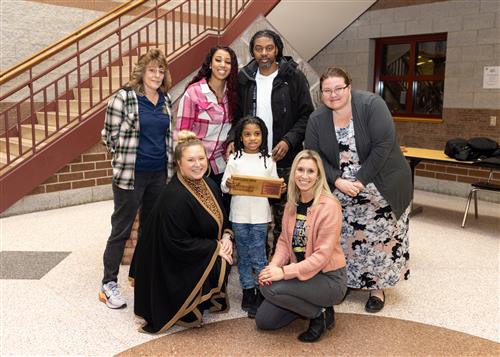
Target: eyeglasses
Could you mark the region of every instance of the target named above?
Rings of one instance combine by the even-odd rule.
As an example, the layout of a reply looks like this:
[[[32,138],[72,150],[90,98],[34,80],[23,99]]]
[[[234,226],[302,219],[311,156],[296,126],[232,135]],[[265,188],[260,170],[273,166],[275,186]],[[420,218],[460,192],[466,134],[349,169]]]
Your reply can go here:
[[[329,96],[331,96],[334,92],[336,96],[337,95],[342,95],[344,91],[349,85],[347,85],[343,87],[340,87],[332,89],[322,89],[321,91],[324,95]]]

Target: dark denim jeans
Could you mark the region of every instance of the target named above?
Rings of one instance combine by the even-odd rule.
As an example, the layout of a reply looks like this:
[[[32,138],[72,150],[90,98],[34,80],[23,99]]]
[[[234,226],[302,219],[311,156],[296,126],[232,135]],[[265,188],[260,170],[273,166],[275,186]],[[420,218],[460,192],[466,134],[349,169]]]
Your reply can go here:
[[[166,175],[164,171],[158,172],[137,172],[136,170],[134,189],[130,190],[121,189],[113,183],[114,212],[111,217],[111,223],[112,227],[103,256],[104,270],[103,284],[112,281],[117,281],[117,277],[126,242],[130,236],[132,226],[138,211],[140,208],[140,223],[138,231],[138,238],[139,240],[142,227],[150,213],[157,199],[163,190],[166,184]]]
[[[236,244],[238,259],[238,270],[240,277],[240,282],[243,289],[248,289],[258,287],[258,275],[263,268],[267,265],[266,250],[266,245],[268,224],[248,224],[236,223],[232,222],[232,227]]]

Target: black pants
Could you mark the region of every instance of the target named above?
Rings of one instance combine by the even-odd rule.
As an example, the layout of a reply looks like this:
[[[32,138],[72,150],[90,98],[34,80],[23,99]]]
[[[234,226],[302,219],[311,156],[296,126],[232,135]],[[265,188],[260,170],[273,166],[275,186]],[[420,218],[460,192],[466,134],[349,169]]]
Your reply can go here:
[[[273,241],[272,246],[269,247],[269,245],[266,247],[267,255],[273,255],[275,250],[278,239],[281,233],[282,227],[282,221],[284,210],[287,200],[287,194],[285,193],[278,199],[274,199],[270,200],[272,211],[274,225],[273,228]],[[288,185],[291,167],[287,168],[277,168],[277,172],[279,177],[284,179],[284,182]]]
[[[301,281],[297,279],[285,280],[274,282],[268,286],[262,286],[260,289],[265,299],[259,307],[256,317],[256,324],[258,328],[267,330],[278,329],[287,325],[298,318],[306,318],[311,319],[317,317],[321,312],[323,307],[332,306],[340,303],[345,295],[347,288],[347,279],[345,267],[337,270],[324,273],[321,272],[309,280]]]
[[[112,227],[103,256],[104,270],[103,284],[113,281],[117,281],[117,277],[126,242],[130,236],[132,226],[138,211],[140,208],[140,223],[138,231],[138,238],[139,240],[142,227],[150,213],[157,199],[165,187],[166,181],[166,175],[164,171],[159,172],[135,172],[135,181],[133,190],[129,190],[121,189],[113,183],[114,212],[111,217],[111,223]]]

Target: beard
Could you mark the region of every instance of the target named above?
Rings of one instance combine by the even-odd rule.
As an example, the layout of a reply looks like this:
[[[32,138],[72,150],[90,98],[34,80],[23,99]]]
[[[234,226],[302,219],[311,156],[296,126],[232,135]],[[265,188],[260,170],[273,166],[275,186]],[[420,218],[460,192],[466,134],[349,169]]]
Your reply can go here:
[[[276,62],[275,60],[273,61],[268,58],[266,58],[267,62],[262,63],[262,59],[257,60],[257,61],[259,68],[266,69],[267,69],[271,68],[274,63]]]

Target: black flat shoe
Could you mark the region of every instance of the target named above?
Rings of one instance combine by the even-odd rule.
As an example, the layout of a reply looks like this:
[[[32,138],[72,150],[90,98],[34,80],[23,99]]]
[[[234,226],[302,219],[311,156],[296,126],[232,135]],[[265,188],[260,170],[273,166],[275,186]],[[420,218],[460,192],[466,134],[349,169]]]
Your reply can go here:
[[[375,296],[370,296],[365,306],[365,310],[370,313],[376,313],[382,310],[385,304],[385,294],[383,291],[384,301],[379,298]]]
[[[256,305],[251,305],[248,310],[247,316],[251,319],[255,319],[255,318],[258,308]]]
[[[321,335],[325,332],[326,328],[325,317],[325,312],[322,311],[320,315],[316,318],[310,320],[309,325],[309,329],[299,335],[298,338],[300,341],[309,343],[314,342],[320,339]]]
[[[333,329],[335,326],[335,312],[333,306],[330,306],[325,308],[325,324],[327,329]]]
[[[252,319],[254,319],[256,315],[257,311],[261,304],[264,299],[265,299],[258,288],[256,290],[255,300],[254,303],[250,305],[247,311],[248,311],[248,317]]]
[[[241,309],[244,311],[249,311],[250,307],[255,304],[256,296],[255,288],[251,288],[249,289],[243,289],[242,292],[242,298]]]

